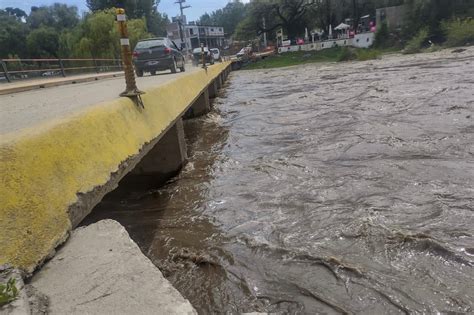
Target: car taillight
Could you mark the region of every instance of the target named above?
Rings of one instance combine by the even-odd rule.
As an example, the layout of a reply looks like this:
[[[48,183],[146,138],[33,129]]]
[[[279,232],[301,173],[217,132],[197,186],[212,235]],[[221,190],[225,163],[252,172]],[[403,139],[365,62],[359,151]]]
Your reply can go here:
[[[164,49],[165,54],[170,54],[171,53],[171,49],[167,47]]]
[[[134,58],[138,58],[139,54],[139,52],[135,51],[134,51],[132,55],[133,55]]]

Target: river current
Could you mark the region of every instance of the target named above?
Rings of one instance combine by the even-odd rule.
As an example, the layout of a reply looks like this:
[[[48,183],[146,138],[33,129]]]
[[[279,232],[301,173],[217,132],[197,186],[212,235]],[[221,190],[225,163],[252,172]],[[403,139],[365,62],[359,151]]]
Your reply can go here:
[[[470,50],[463,53],[411,57],[395,56],[372,62],[299,66],[285,69],[233,72],[220,97],[214,101],[214,110],[205,117],[186,121],[189,161],[181,173],[160,189],[128,192],[118,190],[105,198],[86,221],[112,218],[124,225],[142,250],[201,314],[235,314],[255,311],[282,314],[325,314],[472,313],[474,307],[474,52]]]

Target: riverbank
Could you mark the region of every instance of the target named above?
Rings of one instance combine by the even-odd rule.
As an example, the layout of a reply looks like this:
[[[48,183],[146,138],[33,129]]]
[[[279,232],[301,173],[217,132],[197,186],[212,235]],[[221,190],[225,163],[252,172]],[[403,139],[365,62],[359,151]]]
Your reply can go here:
[[[246,64],[242,69],[245,70],[253,70],[266,69],[281,68],[300,65],[317,63],[332,62],[361,61],[366,61],[370,60],[381,59],[385,56],[395,54],[402,54],[402,50],[394,48],[392,49],[378,49],[372,48],[368,49],[349,47],[337,47],[318,51],[305,51],[291,52],[280,54],[276,54],[260,60]],[[451,48],[439,46],[439,47],[422,50],[418,52],[427,55],[442,51],[446,51],[450,53],[454,51],[462,51],[469,48],[469,46],[465,47]]]
[[[348,47],[337,47],[316,51],[305,51],[291,52],[273,55],[266,58],[249,63],[242,68],[245,70],[251,70],[264,69],[279,68],[304,64],[328,62],[337,62],[353,60],[358,60],[363,61],[371,59],[376,59],[384,54],[396,52],[393,50],[385,50],[367,49]]]

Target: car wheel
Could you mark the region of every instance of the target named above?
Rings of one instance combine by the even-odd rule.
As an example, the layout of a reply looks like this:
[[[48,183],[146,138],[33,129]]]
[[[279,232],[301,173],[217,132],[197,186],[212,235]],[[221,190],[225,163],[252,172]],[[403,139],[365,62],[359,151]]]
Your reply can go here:
[[[171,70],[171,73],[177,73],[177,66],[176,61],[177,60],[173,59],[170,70]]]
[[[213,65],[214,64],[214,60],[213,57],[210,61],[210,64]]]
[[[154,75],[152,76],[156,75],[156,71],[155,70],[151,70],[153,71],[150,71],[151,75]]]
[[[136,69],[136,75],[139,77],[143,77],[143,70]]]
[[[182,62],[182,66],[180,67],[180,71],[183,72],[185,72],[185,61],[183,58]]]

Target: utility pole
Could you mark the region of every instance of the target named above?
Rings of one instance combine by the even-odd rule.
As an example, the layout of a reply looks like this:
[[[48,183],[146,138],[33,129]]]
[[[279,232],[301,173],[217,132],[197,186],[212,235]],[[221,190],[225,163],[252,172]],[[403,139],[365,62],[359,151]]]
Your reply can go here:
[[[359,22],[358,9],[358,2],[357,0],[353,0],[352,2],[353,8],[353,27],[356,33],[357,33],[358,26]]]
[[[187,51],[187,43],[184,39],[183,20],[184,22],[184,9],[190,8],[192,6],[188,5],[184,5],[182,4],[186,2],[186,0],[176,0],[175,4],[179,4],[180,8],[180,14],[179,23],[178,21],[180,36],[181,44],[181,48],[183,48],[183,42],[186,49]]]
[[[264,49],[266,49],[267,45],[267,39],[266,26],[266,22],[265,17],[261,18],[263,19],[263,28],[264,30],[263,35],[264,45]]]
[[[134,102],[144,108],[143,102],[140,95],[145,93],[137,88],[132,60],[132,55],[129,42],[127,25],[126,20],[125,10],[121,8],[116,8],[116,18],[120,37],[120,41],[122,57],[122,61],[125,75],[126,87],[125,91],[120,94],[120,96],[128,97],[134,100]]]

